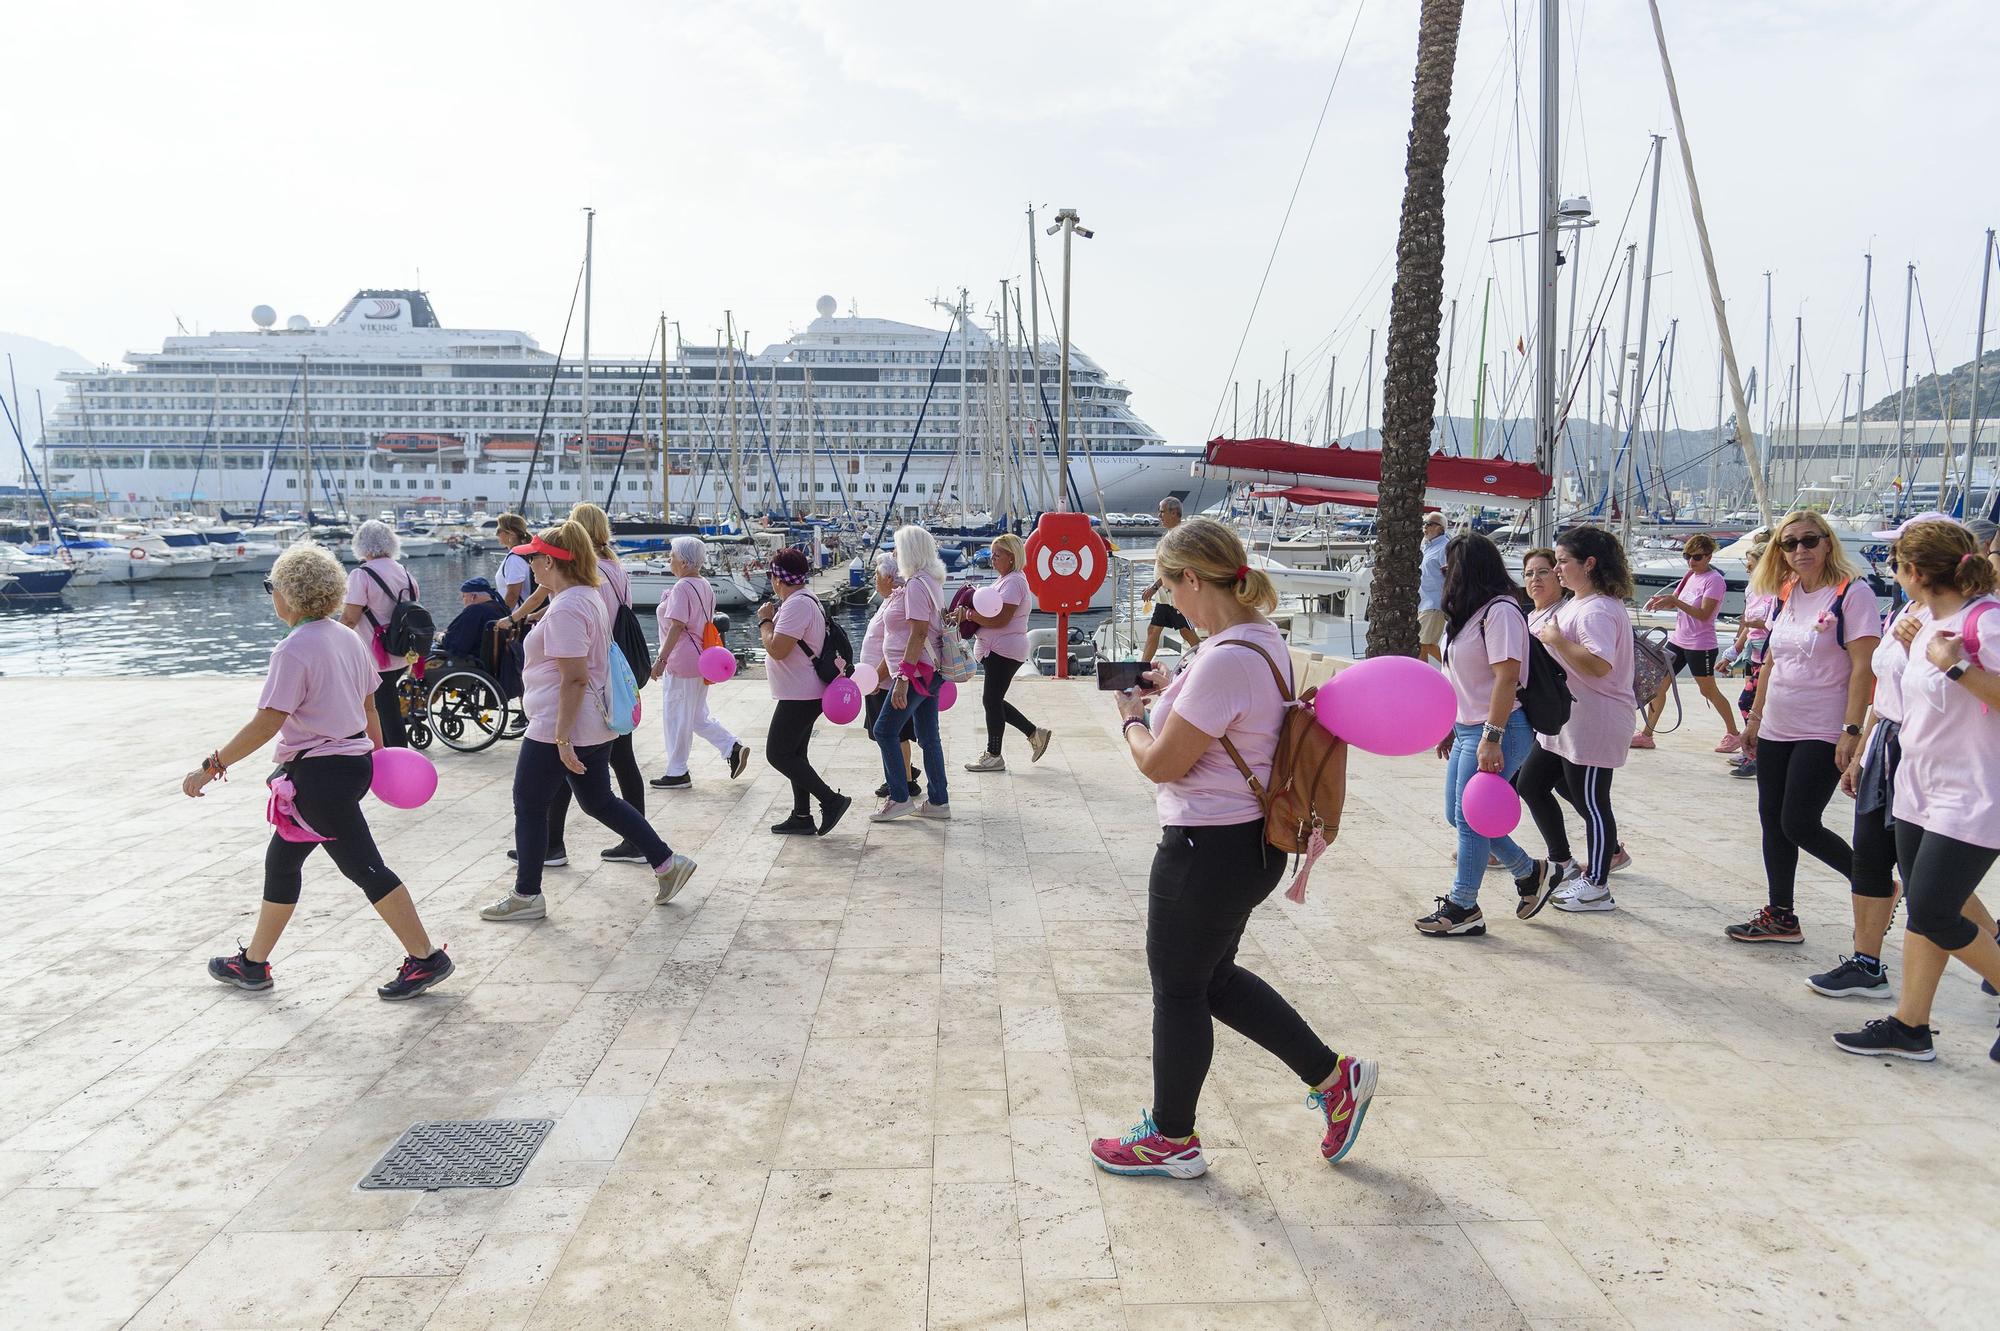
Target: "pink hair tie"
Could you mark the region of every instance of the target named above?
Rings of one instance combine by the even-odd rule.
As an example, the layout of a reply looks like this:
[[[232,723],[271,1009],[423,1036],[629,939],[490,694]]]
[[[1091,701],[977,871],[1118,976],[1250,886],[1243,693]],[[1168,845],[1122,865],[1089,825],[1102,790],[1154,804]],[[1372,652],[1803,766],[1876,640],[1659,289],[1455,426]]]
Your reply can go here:
[[[1976,552],[1962,555],[1959,565],[1961,567],[1979,557]]]

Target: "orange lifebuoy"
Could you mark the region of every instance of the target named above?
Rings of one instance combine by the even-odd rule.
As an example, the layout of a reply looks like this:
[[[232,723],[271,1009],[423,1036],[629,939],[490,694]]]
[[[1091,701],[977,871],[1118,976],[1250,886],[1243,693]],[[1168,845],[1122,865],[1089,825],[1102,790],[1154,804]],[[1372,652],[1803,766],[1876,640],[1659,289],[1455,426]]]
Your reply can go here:
[[[129,553],[132,560],[143,560],[147,557],[147,553],[143,548],[137,547],[132,547]]]

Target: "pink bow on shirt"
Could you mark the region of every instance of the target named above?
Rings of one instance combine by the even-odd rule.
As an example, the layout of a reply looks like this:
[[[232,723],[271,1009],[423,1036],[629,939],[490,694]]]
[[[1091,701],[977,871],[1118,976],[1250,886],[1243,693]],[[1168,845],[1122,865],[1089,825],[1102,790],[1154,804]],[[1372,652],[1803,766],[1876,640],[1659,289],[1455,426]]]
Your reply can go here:
[[[297,843],[321,843],[333,839],[319,834],[300,818],[295,808],[296,788],[288,776],[278,775],[269,780],[270,795],[267,805],[267,818],[282,840]]]

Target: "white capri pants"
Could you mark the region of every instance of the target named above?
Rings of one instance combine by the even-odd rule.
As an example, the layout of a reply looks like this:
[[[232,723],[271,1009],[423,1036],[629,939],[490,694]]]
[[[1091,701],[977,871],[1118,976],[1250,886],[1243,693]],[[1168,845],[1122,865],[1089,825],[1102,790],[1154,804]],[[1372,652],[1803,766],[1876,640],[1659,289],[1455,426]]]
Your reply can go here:
[[[709,685],[699,677],[683,677],[670,674],[662,678],[665,686],[662,722],[666,754],[665,776],[686,775],[692,738],[697,734],[713,746],[726,760],[739,741],[726,727],[711,715],[708,704]]]

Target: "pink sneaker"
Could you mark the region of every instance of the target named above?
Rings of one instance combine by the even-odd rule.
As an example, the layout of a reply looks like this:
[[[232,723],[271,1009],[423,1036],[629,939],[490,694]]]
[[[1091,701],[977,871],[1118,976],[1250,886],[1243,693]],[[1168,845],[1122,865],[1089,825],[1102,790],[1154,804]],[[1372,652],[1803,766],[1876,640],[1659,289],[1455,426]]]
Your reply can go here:
[[[1632,749],[1654,750],[1656,745],[1653,737],[1643,732],[1633,734],[1629,746]]]
[[[1728,734],[1715,747],[1714,752],[1724,754],[1738,753],[1742,748],[1742,743],[1739,734]]]
[[[1190,1179],[1205,1173],[1207,1165],[1198,1136],[1194,1134],[1179,1140],[1160,1135],[1148,1109],[1139,1123],[1118,1139],[1096,1139],[1091,1146],[1093,1161],[1100,1170],[1121,1175],[1151,1175]]]
[[[1308,1094],[1308,1102],[1323,1111],[1327,1130],[1321,1145],[1322,1156],[1330,1163],[1339,1163],[1352,1148],[1377,1085],[1378,1065],[1373,1061],[1341,1056],[1337,1063],[1335,1080],[1324,1090],[1316,1090]]]

